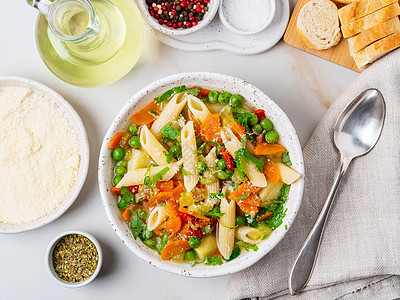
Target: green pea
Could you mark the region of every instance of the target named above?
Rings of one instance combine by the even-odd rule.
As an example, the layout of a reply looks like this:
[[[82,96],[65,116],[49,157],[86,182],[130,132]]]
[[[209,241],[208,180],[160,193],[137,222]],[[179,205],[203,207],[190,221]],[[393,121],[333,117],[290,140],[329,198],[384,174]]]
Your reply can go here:
[[[218,97],[218,102],[222,103],[220,104],[225,104],[229,103],[229,102],[231,95],[231,94],[227,92],[225,92],[221,93]]]
[[[199,183],[203,185],[210,185],[210,184],[214,183],[214,180],[210,178],[205,177],[201,177],[199,180]]]
[[[127,172],[126,168],[121,166],[117,166],[115,169],[115,174],[119,175],[123,175]]]
[[[197,171],[200,173],[204,173],[207,169],[208,168],[206,163],[204,162],[198,162],[197,167]]]
[[[229,176],[226,172],[225,172],[221,170],[220,169],[217,173],[218,178],[224,180],[230,177]]]
[[[120,166],[126,168],[128,163],[127,162],[125,159],[120,160],[119,162],[117,162],[116,166]]]
[[[133,124],[129,126],[128,130],[132,135],[136,135],[138,132],[138,127],[135,125]]]
[[[234,172],[228,169],[224,170],[224,172],[230,176],[231,176],[235,173]]]
[[[265,119],[261,120],[260,124],[265,131],[269,131],[273,129],[273,127],[274,127],[272,122],[268,119]]]
[[[238,94],[235,94],[231,96],[230,101],[230,105],[233,107],[240,107],[243,103],[243,98],[242,96]]]
[[[188,243],[189,241],[189,246],[195,249],[196,248],[198,248],[201,244],[201,240],[200,238],[196,236],[192,236],[191,238],[190,236]]]
[[[118,175],[114,177],[113,181],[114,185],[116,185],[122,180],[122,176],[120,175]]]
[[[251,114],[251,116],[248,121],[251,126],[255,126],[258,122],[258,118],[255,114]]]
[[[218,101],[218,97],[219,95],[217,91],[211,91],[208,96],[208,101],[211,103],[217,103]]]
[[[196,143],[198,149],[203,143],[202,139],[200,137],[196,136]]]
[[[194,260],[196,258],[196,254],[194,250],[193,249],[189,249],[191,250],[186,251],[184,258],[189,261]]]
[[[236,217],[236,225],[239,226],[243,226],[245,224],[245,220],[244,217],[239,215],[239,216]]]
[[[268,131],[265,135],[265,140],[269,143],[275,143],[277,142],[279,138],[279,134],[276,131],[272,130],[270,131]]]
[[[119,148],[115,148],[112,153],[112,157],[116,160],[122,160],[125,156],[126,152],[124,148],[118,147]]]
[[[226,163],[224,159],[220,159],[217,161],[217,165],[218,169],[223,170],[226,168]]]
[[[257,124],[253,126],[253,131],[255,134],[259,134],[261,133],[263,129],[261,125],[259,124]]]
[[[129,145],[133,148],[139,148],[141,146],[140,139],[139,137],[135,136],[133,136],[129,141]]]

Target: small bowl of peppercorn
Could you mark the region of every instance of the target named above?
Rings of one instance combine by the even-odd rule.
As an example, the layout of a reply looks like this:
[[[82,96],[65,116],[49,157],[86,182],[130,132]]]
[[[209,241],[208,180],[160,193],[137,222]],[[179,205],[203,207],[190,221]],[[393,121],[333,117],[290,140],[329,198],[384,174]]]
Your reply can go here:
[[[207,26],[214,18],[218,10],[220,0],[139,0],[138,3],[147,22],[151,30],[154,29],[164,34],[180,36],[191,34]]]
[[[101,247],[95,237],[88,233],[80,231],[68,231],[60,234],[51,241],[47,249],[45,260],[46,267],[49,274],[56,282],[65,287],[75,288],[84,286],[94,280],[100,271],[103,257]]]

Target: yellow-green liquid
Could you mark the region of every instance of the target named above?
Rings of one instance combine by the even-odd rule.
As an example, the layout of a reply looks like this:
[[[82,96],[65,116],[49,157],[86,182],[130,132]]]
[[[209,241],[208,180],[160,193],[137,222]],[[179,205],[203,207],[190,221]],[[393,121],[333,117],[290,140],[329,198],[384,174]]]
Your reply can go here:
[[[133,0],[90,0],[96,11],[97,20],[100,25],[100,31],[98,35],[79,42],[65,42],[56,37],[51,31],[44,16],[39,16],[37,27],[37,43],[40,54],[47,67],[59,78],[73,85],[84,87],[93,87],[109,84],[119,79],[128,73],[138,61],[143,47],[144,29],[142,18],[139,10]],[[71,6],[61,19],[57,20],[59,28],[65,33],[76,35],[84,32],[89,21],[89,14],[80,7]]]

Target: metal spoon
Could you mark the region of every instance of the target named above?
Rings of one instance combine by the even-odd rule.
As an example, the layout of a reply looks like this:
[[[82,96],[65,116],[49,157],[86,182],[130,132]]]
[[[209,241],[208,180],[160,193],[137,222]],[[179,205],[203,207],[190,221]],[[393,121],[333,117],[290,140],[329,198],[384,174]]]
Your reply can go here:
[[[381,93],[375,89],[368,89],[355,98],[343,111],[336,122],[334,130],[334,144],[339,151],[341,156],[340,165],[335,178],[333,185],[325,203],[311,231],[305,241],[300,251],[292,268],[289,278],[289,289],[291,294],[294,295],[301,291],[307,284],[313,271],[327,217],[337,189],[342,178],[353,158],[366,154],[374,147],[380,136],[383,126],[386,112],[384,99]]]

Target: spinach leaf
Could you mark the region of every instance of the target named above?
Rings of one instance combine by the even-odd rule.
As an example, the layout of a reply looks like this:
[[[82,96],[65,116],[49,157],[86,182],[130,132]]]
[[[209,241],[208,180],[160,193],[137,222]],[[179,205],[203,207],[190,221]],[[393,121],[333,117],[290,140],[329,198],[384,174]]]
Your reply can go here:
[[[266,225],[270,227],[273,231],[281,225],[286,214],[287,209],[284,209],[284,205],[288,199],[291,185],[284,184],[281,189],[279,194],[278,197],[277,201],[279,204],[274,211],[269,220],[264,221]]]
[[[220,258],[219,256],[214,256],[210,257],[206,257],[204,263],[206,265],[222,265],[223,263]]]
[[[171,163],[174,157],[174,154],[172,152],[168,153],[165,151],[163,151],[163,153],[166,157],[166,159],[167,163]]]
[[[226,213],[221,213],[220,210],[221,209],[217,206],[215,206],[211,211],[207,212],[201,211],[201,215],[205,216],[209,216],[213,218],[218,218],[224,215]]]
[[[231,256],[225,261],[227,262],[231,261],[236,258],[241,254],[241,251],[239,247],[235,247],[232,252]]]
[[[148,240],[152,238],[153,236],[153,232],[147,229],[143,230],[139,233],[139,238],[144,242],[146,240]]]
[[[163,102],[165,100],[169,98],[173,95],[177,93],[178,93],[182,92],[186,90],[186,87],[184,86],[177,86],[179,87],[175,87],[165,92],[160,96],[153,99],[158,103]]]
[[[246,137],[252,142],[254,142],[254,140],[252,136],[252,132],[250,128],[249,127],[249,120],[252,118],[256,118],[257,116],[253,113],[236,113],[234,117],[237,121],[239,124],[243,126],[246,132]]]
[[[153,240],[147,239],[149,240],[144,240],[143,243],[148,247],[151,249],[156,250],[156,242]]]
[[[160,131],[160,132],[164,138],[163,141],[165,142],[171,139],[172,140],[176,140],[180,134],[179,130],[174,128],[170,126],[170,123],[167,123]]]
[[[131,225],[130,225],[132,233],[135,239],[138,237],[141,231],[147,228],[146,224],[142,221],[137,212],[133,210],[130,210],[131,214]]]
[[[121,193],[120,191],[121,196],[119,201],[117,205],[117,207],[121,209],[125,209],[130,203],[135,201],[135,195],[126,187],[121,187]]]
[[[148,214],[144,211],[142,209],[138,209],[138,210],[137,212],[139,217],[144,220],[147,220],[148,216]]]
[[[258,223],[256,221],[255,217],[251,216],[253,215],[248,214],[244,214],[246,222],[249,226],[256,227],[257,227]]]
[[[283,159],[283,163],[287,165],[287,166],[291,166],[292,164],[291,160],[290,159],[289,153],[288,151],[284,153],[282,159]]]
[[[210,193],[209,196],[210,199],[215,199],[215,198],[220,200],[226,196],[222,193]]]
[[[157,237],[156,240],[156,246],[155,246],[158,253],[161,254],[162,249],[164,248],[168,240],[168,237],[169,233],[165,233],[162,237]]]
[[[243,148],[241,148],[235,152],[235,158],[234,160],[240,176],[242,180],[246,180],[246,179],[243,172],[243,165],[241,159],[242,157],[246,163],[249,163],[249,161],[252,161],[255,165],[257,169],[259,172],[263,172],[263,168],[266,162],[265,157],[263,156],[259,158],[256,157],[250,154],[247,149]]]
[[[258,252],[258,246],[256,245],[251,245],[242,241],[237,241],[235,244],[235,245],[243,247],[246,251],[250,251],[248,250],[250,249],[256,252],[257,250]]]
[[[199,87],[193,87],[193,88],[186,90],[186,92],[189,96],[189,94],[194,96],[198,96],[199,92],[200,94],[201,88]]]

